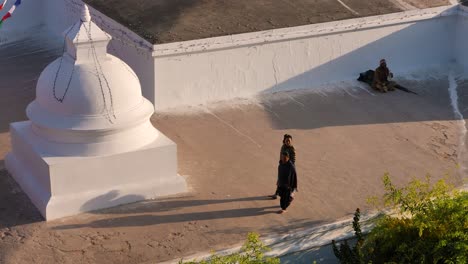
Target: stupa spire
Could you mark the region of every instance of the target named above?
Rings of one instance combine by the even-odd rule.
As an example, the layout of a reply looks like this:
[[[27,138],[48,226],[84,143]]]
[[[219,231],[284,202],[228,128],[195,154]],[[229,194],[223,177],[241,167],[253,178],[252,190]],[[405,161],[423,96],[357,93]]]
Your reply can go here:
[[[88,6],[83,4],[81,11],[79,20],[64,32],[67,47],[66,49],[66,53],[76,60],[93,60],[97,57],[102,58],[106,56],[107,52],[107,47],[111,39],[111,36],[105,32],[93,22]]]
[[[91,21],[91,17],[88,6],[85,4],[84,3],[81,11],[81,21],[83,22],[87,22]]]

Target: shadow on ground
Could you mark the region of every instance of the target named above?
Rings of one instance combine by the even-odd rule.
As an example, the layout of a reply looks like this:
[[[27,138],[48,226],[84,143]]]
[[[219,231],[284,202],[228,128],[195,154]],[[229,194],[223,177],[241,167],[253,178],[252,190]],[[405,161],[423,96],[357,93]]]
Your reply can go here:
[[[328,39],[323,42],[317,41],[314,47],[319,52],[323,50],[337,57],[320,65],[312,67],[303,73],[281,81],[263,92],[259,97],[260,102],[270,114],[270,118],[276,129],[314,129],[324,127],[428,121],[441,120],[455,120],[456,118],[450,106],[448,75],[450,63],[456,62],[456,55],[451,53],[450,39],[454,39],[455,31],[452,25],[453,18],[440,18],[437,24],[423,21],[409,25],[365,45],[351,44],[345,35],[339,37],[326,34],[316,37],[320,39]],[[419,95],[409,94],[398,90],[391,93],[381,94],[358,82],[348,81],[357,79],[360,72],[377,68],[380,58],[386,58],[390,68],[395,74],[401,84],[417,92]],[[320,57],[306,49],[296,52],[301,52],[315,64]],[[287,92],[276,100],[274,93],[295,90],[296,92]],[[362,31],[352,30],[357,34],[374,34],[370,30]],[[415,69],[423,69],[427,71],[420,71],[419,76],[411,76]],[[436,37],[426,33],[432,30],[442,33]],[[300,118],[304,112],[310,114],[308,119]],[[435,70],[429,70],[433,65]],[[435,65],[444,65],[439,68]],[[280,68],[285,66],[275,65]]]
[[[393,171],[444,167],[453,165],[450,159],[431,151],[430,139],[446,141],[450,124],[430,124],[426,127],[405,130],[400,126],[385,126],[380,130],[370,126],[351,130],[352,125],[398,123],[427,121],[454,120],[445,79],[429,78],[424,81],[404,81],[418,92],[420,96],[397,92],[386,94],[375,94],[369,89],[360,89],[358,93],[344,89],[330,96],[311,93],[298,96],[294,93],[284,93],[278,102],[267,95],[263,96],[261,102],[267,111],[265,120],[249,120],[249,113],[226,121],[188,118],[184,120],[169,119],[165,126],[170,135],[177,139],[182,173],[189,174],[198,185],[197,190],[206,196],[170,198],[145,202],[94,212],[84,220],[80,219],[58,223],[51,229],[42,226],[39,232],[46,239],[45,244],[59,247],[62,242],[55,238],[60,237],[65,241],[77,235],[73,229],[83,229],[76,232],[113,232],[117,230],[111,228],[132,227],[115,236],[116,240],[135,244],[150,241],[150,236],[159,242],[165,238],[157,235],[171,232],[165,224],[174,224],[174,229],[191,222],[215,220],[208,223],[217,227],[210,230],[201,228],[192,236],[199,239],[208,232],[223,233],[228,237],[240,238],[239,232],[254,229],[266,233],[278,233],[320,223],[321,219],[344,214],[357,203],[364,200],[363,196],[374,193],[380,184],[379,178],[385,167]],[[295,142],[301,142],[299,169],[303,196],[298,200],[289,214],[276,217],[272,215],[278,208],[278,202],[266,202],[264,196],[248,196],[254,194],[263,193],[272,187],[276,170],[279,142],[275,141],[288,129],[294,129]],[[9,122],[25,119],[24,109],[34,96],[34,83],[42,66],[51,61],[56,54],[51,53],[34,63],[33,50],[26,56],[11,46],[12,54],[1,54],[6,62],[16,65],[15,58],[25,60],[20,63],[27,74],[18,76],[14,68],[2,67],[0,73],[17,77],[0,84],[0,101],[11,114],[0,116],[0,132],[6,132]],[[18,226],[41,221],[42,217],[6,171],[2,170],[0,174],[0,228]],[[315,78],[319,78],[324,71],[336,71],[341,64],[353,68],[351,62],[363,56],[365,50],[359,50],[281,84],[269,92],[274,92],[285,87],[299,88]],[[54,256],[55,252],[44,252],[54,247],[42,247],[32,242],[27,245],[16,243],[28,253],[32,250],[41,255]],[[93,204],[105,201],[119,201],[118,193],[110,192],[90,201],[83,209],[92,208]],[[227,199],[206,195],[215,188],[225,196],[226,191],[242,198],[235,197]],[[430,126],[446,127],[433,129],[426,142],[419,142],[425,129],[430,131]],[[92,245],[85,250],[92,255],[102,251],[101,245]],[[185,240],[189,246],[184,247],[179,255],[189,252],[196,241]],[[205,243],[210,246],[227,242],[218,237]],[[157,254],[166,254],[164,250],[152,248],[143,253],[148,256],[159,250]],[[378,54],[380,50],[378,42],[366,47],[372,49]],[[336,131],[316,129],[324,127],[342,127]],[[401,56],[395,48],[386,57]],[[399,131],[414,131],[413,135],[398,135]],[[468,97],[463,90],[460,101],[465,103]],[[410,39],[412,31],[398,33]],[[383,139],[371,133],[381,133],[389,137]],[[445,143],[440,145],[451,150],[456,147]],[[402,182],[408,176],[401,172],[398,176]],[[130,263],[131,257],[126,257],[120,263]],[[107,263],[118,263],[116,259],[109,258]],[[257,110],[258,116],[263,117],[263,110]],[[198,130],[193,134],[185,134],[189,130]],[[381,58],[366,58],[371,62]],[[391,38],[387,41],[394,42],[399,38]],[[213,156],[206,160],[206,153]],[[212,141],[206,145],[207,137]],[[178,238],[174,245],[180,245]],[[168,258],[167,254],[158,259]],[[108,256],[116,256],[115,251]]]
[[[102,228],[125,227],[139,227],[151,225],[166,224],[185,222],[195,221],[238,218],[257,216],[276,213],[278,210],[278,206],[267,206],[269,207],[250,208],[246,208],[214,211],[214,210],[202,212],[165,215],[137,215],[111,218],[93,221],[88,223],[82,224],[62,225],[53,228],[56,230],[72,229],[81,228]]]
[[[27,196],[21,189],[19,185],[15,181],[8,173],[5,169],[1,169],[0,172],[0,229],[39,222],[44,220],[43,218]],[[0,164],[4,162],[1,160]]]
[[[27,105],[34,100],[36,84],[40,74],[46,66],[62,54],[62,43],[46,40],[41,36],[32,34],[28,39],[24,39],[5,44],[0,44],[0,75],[3,79],[0,83],[0,103],[2,111],[0,115],[0,133],[8,131],[10,123],[25,120],[27,119],[25,111]]]
[[[417,91],[418,95],[406,93],[399,91],[383,94],[372,91],[369,87],[360,87],[361,84],[357,83],[346,91],[336,89],[332,92],[324,91],[329,95],[321,95],[317,93],[305,91],[286,92],[278,99],[271,99],[275,95],[264,95],[260,97],[261,104],[269,114],[274,128],[278,130],[295,129],[307,130],[328,127],[351,126],[374,124],[405,123],[410,122],[435,121],[442,121],[457,120],[450,106],[450,98],[448,92],[448,79],[441,78],[417,81],[405,80],[399,80],[400,83]],[[309,118],[303,119],[304,114],[308,114]],[[369,92],[362,92],[364,88]]]
[[[201,206],[206,206],[219,204],[244,202],[259,201],[271,201],[271,198],[264,196],[245,197],[239,198],[203,200],[197,199],[192,196],[187,197],[167,198],[143,201],[142,202],[105,209],[92,212],[96,214],[130,214],[153,213],[157,213],[175,211],[186,208]],[[103,198],[110,201],[117,197],[118,192],[112,191],[107,194],[87,202],[83,207],[85,210],[87,206],[93,204],[95,200],[99,200]]]

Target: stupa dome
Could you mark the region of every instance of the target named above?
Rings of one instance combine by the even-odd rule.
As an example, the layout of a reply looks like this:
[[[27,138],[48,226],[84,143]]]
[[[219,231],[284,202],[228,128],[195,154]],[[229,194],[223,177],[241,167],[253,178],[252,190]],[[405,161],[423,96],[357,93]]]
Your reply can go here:
[[[139,80],[134,72],[121,60],[107,53],[107,44],[112,39],[91,21],[88,8],[83,4],[81,19],[65,32],[64,52],[62,56],[47,66],[38,80],[36,99],[25,109],[30,120],[10,124],[10,131],[12,148],[5,158],[5,166],[46,220],[50,220],[83,212],[184,192],[187,188],[184,178],[177,174],[177,145],[163,134],[158,132],[149,121],[154,111],[153,105],[142,96]]]
[[[39,77],[36,89],[36,99],[27,107],[27,115],[32,122],[34,131],[40,136],[52,142],[65,143],[78,143],[87,145],[78,153],[71,151],[72,155],[97,155],[106,148],[112,149],[112,141],[121,149],[122,145],[128,144],[128,148],[137,148],[148,143],[156,137],[157,133],[148,120],[154,112],[152,104],[142,96],[140,82],[134,71],[124,62],[118,58],[107,53],[107,47],[112,37],[100,29],[90,18],[88,8],[84,6],[81,19],[65,31],[64,52],[62,56],[46,67]],[[100,143],[97,149],[95,144],[90,150],[88,144]],[[64,155],[63,150],[58,150],[60,154]]]

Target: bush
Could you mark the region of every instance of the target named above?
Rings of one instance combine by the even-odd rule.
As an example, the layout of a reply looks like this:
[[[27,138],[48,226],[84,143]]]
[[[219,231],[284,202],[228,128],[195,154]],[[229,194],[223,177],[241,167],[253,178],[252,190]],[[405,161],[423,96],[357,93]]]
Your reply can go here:
[[[340,248],[334,240],[332,240],[332,245],[333,251],[335,255],[340,261],[340,263],[347,264],[352,264],[363,263],[364,257],[362,253],[362,246],[364,239],[361,229],[360,224],[360,212],[359,208],[357,208],[354,215],[353,222],[353,227],[357,241],[353,248],[350,247],[347,240],[340,244]]]
[[[279,264],[280,260],[277,258],[264,257],[264,253],[270,249],[263,244],[263,242],[259,239],[259,235],[255,233],[249,233],[246,241],[242,247],[240,253],[224,256],[213,255],[207,260],[199,262],[185,262],[181,261],[178,263],[193,264]]]
[[[433,185],[430,184],[430,176],[423,181],[419,180],[412,180],[406,187],[398,188],[392,183],[387,173],[383,179],[386,193],[383,198],[383,203],[399,209],[400,216],[384,216],[364,239],[357,245],[360,253],[359,258],[354,262],[340,262],[344,263],[468,263],[468,192],[455,191],[453,187],[441,180]]]

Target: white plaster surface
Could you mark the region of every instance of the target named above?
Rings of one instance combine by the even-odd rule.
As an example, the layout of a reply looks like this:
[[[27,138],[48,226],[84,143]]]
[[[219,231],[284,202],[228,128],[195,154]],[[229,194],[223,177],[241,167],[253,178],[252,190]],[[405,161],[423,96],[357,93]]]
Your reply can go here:
[[[139,77],[142,88],[143,95],[154,104],[154,60],[151,55],[152,45],[147,41],[136,34],[127,28],[118,23],[91,7],[89,7],[93,22],[113,37],[108,47],[108,52],[126,62],[135,72]],[[60,38],[63,31],[76,22],[79,16],[82,4],[82,0],[41,0],[44,4],[46,9],[44,23],[49,31]]]
[[[79,19],[81,7],[83,2],[80,0],[35,0],[33,1],[23,1],[20,7],[15,11],[14,16],[4,23],[0,32],[0,44],[15,41],[22,38],[31,37],[31,34],[35,34],[48,35],[47,38],[52,41],[63,41],[62,33]],[[91,7],[89,7],[93,21],[112,36],[111,42],[108,48],[109,53],[114,55],[124,61],[133,69],[140,79],[143,95],[154,104],[154,60],[151,54],[152,48],[152,44],[118,23]],[[7,9],[13,4],[13,1],[8,1]]]
[[[177,152],[175,144],[155,129],[149,120],[154,111],[153,105],[142,96],[140,83],[134,71],[121,60],[107,53],[107,47],[111,38],[91,21],[88,9],[85,5],[79,20],[65,31],[66,49],[62,56],[47,66],[40,76],[36,88],[36,98],[27,108],[27,115],[31,121],[11,124],[12,152],[6,157],[6,167],[47,220],[87,211],[185,191],[186,187],[184,179],[177,175]]]
[[[453,41],[455,37],[455,26],[458,7],[447,6],[437,8],[409,11],[401,13],[289,28],[177,43],[155,45],[153,55],[155,59],[155,109],[164,109],[184,105],[195,105],[220,100],[226,100],[238,97],[250,97],[258,93],[298,89],[309,89],[325,83],[354,79],[363,71],[376,67],[380,58],[387,58],[390,68],[397,74],[434,65],[446,64],[453,60]]]
[[[184,105],[195,105],[241,97],[251,97],[261,92],[271,92],[283,90],[308,89],[331,82],[355,79],[358,73],[369,68],[374,68],[380,58],[386,57],[392,70],[398,74],[412,70],[434,65],[443,65],[453,61],[461,54],[460,62],[466,61],[467,53],[464,48],[468,34],[464,34],[466,21],[466,12],[459,11],[467,7],[451,6],[441,7],[325,23],[213,38],[158,45],[153,45],[121,25],[91,7],[90,10],[94,22],[112,36],[109,52],[129,64],[139,78],[142,86],[142,94],[154,104],[157,110],[163,110]],[[50,34],[57,35],[73,24],[79,16],[82,2],[78,0],[41,0],[44,16],[21,20],[34,21],[29,23],[45,25]],[[22,12],[31,12],[32,6],[26,6]]]
[[[42,139],[33,133],[30,121],[11,124],[12,151],[5,158],[7,168],[24,191],[46,219],[50,220],[79,213],[157,197],[186,191],[185,179],[176,175],[177,167],[177,152],[175,143],[161,134],[156,141],[138,150],[107,155],[90,157],[78,156],[69,157],[49,154],[39,143]]]
[[[111,38],[92,22],[77,22],[65,31],[66,51],[62,56],[47,66],[41,74],[36,87],[36,100],[27,107],[27,114],[33,124],[31,129],[44,140],[42,146],[50,153],[57,155],[70,156],[85,156],[110,154],[137,149],[154,141],[159,134],[152,126],[149,120],[154,111],[150,102],[142,96],[138,78],[131,68],[119,59],[107,53],[106,49]]]
[[[455,43],[456,61],[464,67],[464,72],[467,73],[468,71],[468,7],[464,6],[460,6],[460,9],[458,13],[456,30],[456,38],[454,42]]]

